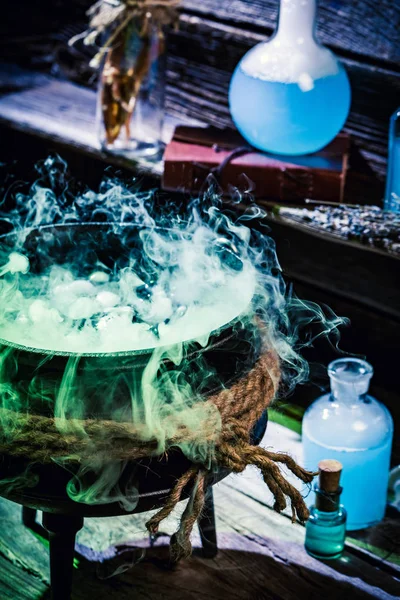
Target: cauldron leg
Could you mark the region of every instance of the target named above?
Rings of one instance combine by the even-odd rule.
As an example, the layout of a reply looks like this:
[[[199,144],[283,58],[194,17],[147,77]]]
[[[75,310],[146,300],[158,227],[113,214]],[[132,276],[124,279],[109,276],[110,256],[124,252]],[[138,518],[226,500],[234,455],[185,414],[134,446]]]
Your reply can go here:
[[[216,530],[214,504],[212,487],[209,487],[207,491],[205,503],[201,517],[198,521],[198,525],[202,544],[204,558],[214,558],[218,552]]]
[[[35,526],[36,522],[36,517],[37,511],[34,509],[24,506],[22,508],[22,521],[25,526],[32,529]]]
[[[51,596],[52,600],[70,600],[71,595],[74,553],[75,540],[76,534],[83,526],[83,517],[61,515],[43,512],[43,526],[48,531],[50,546],[50,570]]]

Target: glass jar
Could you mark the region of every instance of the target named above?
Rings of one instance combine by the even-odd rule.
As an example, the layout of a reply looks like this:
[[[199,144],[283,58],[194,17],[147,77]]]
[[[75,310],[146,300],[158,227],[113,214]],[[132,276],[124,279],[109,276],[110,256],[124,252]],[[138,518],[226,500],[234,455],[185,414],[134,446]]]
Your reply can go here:
[[[97,116],[98,134],[102,148],[108,151],[121,153],[134,156],[152,156],[160,152],[164,114],[164,99],[166,64],[166,46],[164,26],[152,11],[135,14],[117,34],[112,34],[112,42],[103,59],[99,80]]]
[[[340,557],[343,551],[345,543],[346,521],[346,511],[342,505],[339,505],[336,511],[328,512],[321,511],[315,506],[311,506],[309,519],[306,524],[306,537],[305,546],[308,553],[316,558],[323,559],[334,559]],[[318,489],[315,494],[319,494]]]
[[[392,116],[390,123],[389,136],[389,144],[388,161],[387,178],[384,209],[388,211],[392,211],[400,213],[400,107]]]
[[[349,113],[351,94],[350,85],[344,68],[331,51],[319,44],[314,36],[316,13],[316,0],[281,0],[277,33],[268,41],[260,43],[247,53],[236,68],[231,82],[229,96],[232,118],[240,132],[250,144],[263,151],[286,155],[299,155],[315,152],[327,145],[341,130]]]
[[[302,430],[302,439],[305,468],[315,471],[319,462],[327,458],[338,460],[343,466],[342,482],[343,486],[342,502],[348,513],[347,530],[353,530],[368,527],[378,522],[383,518],[387,502],[390,460],[393,435],[393,420],[385,406],[367,393],[373,372],[371,365],[365,361],[353,358],[338,359],[330,364],[328,372],[331,380],[331,393],[322,396],[309,407],[304,416]],[[312,504],[315,498],[314,494],[310,494],[308,500]]]

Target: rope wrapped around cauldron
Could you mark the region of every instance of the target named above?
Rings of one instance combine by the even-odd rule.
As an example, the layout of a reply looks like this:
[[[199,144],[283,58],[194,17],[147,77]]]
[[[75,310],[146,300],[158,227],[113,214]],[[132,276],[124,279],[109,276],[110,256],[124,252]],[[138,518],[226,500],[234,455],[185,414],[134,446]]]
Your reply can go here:
[[[191,554],[190,534],[204,506],[208,475],[216,468],[241,473],[249,464],[258,467],[266,484],[275,498],[274,509],[279,512],[286,507],[286,496],[290,500],[293,520],[305,521],[308,517],[308,511],[300,492],[282,476],[279,465],[283,464],[304,483],[310,483],[315,475],[303,469],[288,455],[251,445],[250,437],[253,426],[273,400],[280,377],[279,360],[273,352],[268,351],[263,353],[252,369],[230,387],[203,400],[202,405],[207,404],[220,412],[222,428],[216,433],[214,418],[196,432],[190,432],[182,425],[173,438],[167,440],[166,451],[182,443],[195,442],[214,443],[215,448],[211,465],[193,464],[187,472],[179,478],[166,500],[164,506],[145,524],[151,534],[156,534],[161,522],[170,515],[182,496],[185,486],[193,485],[188,503],[181,518],[178,530],[172,537],[170,547],[172,561],[176,562]],[[81,461],[93,451],[105,462],[120,461],[136,461],[144,457],[157,456],[157,440],[143,442],[134,423],[123,423],[112,421],[87,419],[72,431],[65,435],[59,431],[57,419],[38,415],[17,413],[6,409],[1,409],[1,421],[5,431],[8,424],[15,430],[10,439],[0,432],[0,454],[28,458],[30,462],[49,463],[58,458]],[[198,403],[188,410],[195,411]]]

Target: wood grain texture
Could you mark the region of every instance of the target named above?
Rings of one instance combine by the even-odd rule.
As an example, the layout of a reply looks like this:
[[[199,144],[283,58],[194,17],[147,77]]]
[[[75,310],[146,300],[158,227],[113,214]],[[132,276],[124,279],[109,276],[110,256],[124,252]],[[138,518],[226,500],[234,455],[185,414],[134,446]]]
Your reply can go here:
[[[382,0],[378,3],[370,0],[318,0],[317,37],[322,43],[332,47],[338,52],[346,54],[350,53],[396,64],[400,63],[400,39],[398,33],[400,26],[400,6],[396,0]],[[217,2],[213,0],[204,0],[200,2],[193,0],[183,0],[183,8],[185,12],[226,23],[241,28],[268,35],[276,28],[279,6],[279,0],[236,0],[232,2]]]
[[[400,59],[400,41],[398,33],[400,26],[400,7],[397,0],[356,0],[318,0],[317,27],[318,39],[323,43],[335,48],[339,52],[355,54],[382,62],[388,62],[398,66]],[[81,21],[83,26],[86,16],[86,12],[94,0],[37,0],[34,4],[28,0],[21,0],[17,3],[6,0],[7,11],[2,16],[0,31],[6,33],[9,37],[19,35],[32,37],[51,33],[56,39],[60,30],[69,24]],[[263,36],[268,36],[275,30],[280,0],[201,0],[182,0],[181,9],[182,14],[192,15],[237,27],[241,29],[256,32]],[[30,18],[19,21],[18,16],[23,12]]]
[[[43,600],[47,594],[49,587],[32,573],[26,571],[20,566],[9,560],[0,552],[0,596],[1,600]]]
[[[72,150],[99,161],[152,177],[160,177],[163,168],[161,161],[134,160],[128,155],[105,153],[99,148],[95,132],[96,95],[94,90],[44,74],[10,65],[0,64],[0,123],[14,130],[36,137],[39,145],[49,150],[54,149],[67,154]],[[169,100],[163,138],[166,143],[171,138],[174,127],[178,123],[182,124],[201,125],[207,120],[221,124],[216,103],[207,99],[207,107],[201,96],[204,90],[195,97],[200,106],[194,112],[193,105],[187,107],[183,96],[179,95],[179,103]],[[359,196],[361,202],[365,199],[373,203],[380,203],[381,190],[374,177],[365,166],[365,161],[353,146],[351,157],[352,167],[346,181],[345,199],[352,202]],[[11,136],[7,143],[12,145],[22,159],[24,145]],[[229,113],[226,107],[222,109],[229,123]],[[170,90],[175,98],[178,93],[175,87]],[[195,85],[195,76],[189,85]],[[194,119],[193,113],[200,117]],[[186,81],[183,76],[180,81]]]
[[[316,232],[305,226],[294,224],[283,218],[270,215],[264,221],[271,229],[270,235],[276,240],[278,255],[287,273],[306,283],[319,287],[328,293],[339,296],[363,306],[370,311],[387,317],[400,324],[400,258],[377,249],[366,247],[359,243],[346,241],[327,236],[320,232]],[[371,286],[371,274],[375,275]]]
[[[7,127],[48,140],[54,144],[73,149],[78,152],[116,166],[129,169],[147,175],[160,177],[162,173],[161,154],[153,160],[136,159],[127,153],[106,153],[100,147],[96,133],[96,93],[92,90],[68,81],[63,81],[48,75],[0,63],[0,123]],[[169,142],[177,122],[176,117],[166,116],[163,134],[163,143]],[[179,121],[194,123],[183,116]]]

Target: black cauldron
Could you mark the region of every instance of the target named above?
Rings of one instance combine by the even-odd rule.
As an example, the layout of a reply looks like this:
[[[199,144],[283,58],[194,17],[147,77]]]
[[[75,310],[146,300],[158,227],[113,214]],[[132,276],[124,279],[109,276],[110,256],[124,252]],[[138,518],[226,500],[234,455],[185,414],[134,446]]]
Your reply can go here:
[[[2,340],[0,335],[0,347],[9,347],[13,349],[5,359],[3,373],[10,374],[16,384],[23,405],[20,409],[40,414],[54,414],[52,400],[57,394],[68,363],[75,357],[80,357],[75,367],[77,372],[76,382],[83,389],[74,391],[83,397],[84,411],[82,418],[90,417],[129,420],[129,393],[126,375],[139,381],[153,353],[153,348],[138,350],[103,353],[81,353],[63,352],[30,348]],[[0,264],[6,262],[5,258],[15,246],[29,258],[32,273],[38,275],[45,273],[54,265],[80,265],[80,277],[88,276],[95,269],[99,261],[108,268],[124,269],[134,258],[136,267],[144,279],[153,277],[154,265],[144,255],[138,227],[129,225],[88,223],[83,225],[78,224],[40,227],[19,234],[20,243],[15,233],[0,237]],[[260,351],[260,341],[256,325],[249,310],[249,315],[242,314],[211,333],[206,347],[202,347],[197,341],[187,340],[184,345],[184,359],[178,368],[194,389],[203,396],[216,391],[222,386],[228,386],[252,367]],[[171,361],[165,358],[160,366],[164,372],[177,368]],[[36,395],[32,391],[32,381],[42,388]],[[112,402],[103,402],[105,393],[112,394]],[[39,396],[48,398],[46,402],[36,401]],[[113,388],[111,393],[107,382],[112,382]],[[105,405],[109,406],[110,414],[105,413]]]
[[[168,459],[145,459],[123,466],[118,486],[120,491],[132,489],[133,485],[139,492],[135,509],[130,511],[114,501],[104,504],[83,504],[70,500],[65,488],[74,474],[56,464],[46,465],[32,464],[28,457],[18,458],[0,457],[0,481],[17,479],[22,474],[28,474],[26,486],[0,486],[1,494],[31,510],[44,510],[44,523],[50,533],[53,598],[58,600],[69,598],[74,533],[83,525],[83,517],[120,515],[129,512],[142,512],[161,506],[177,478],[187,471],[191,464],[179,449],[169,453]],[[114,352],[105,354],[87,353],[77,354],[30,348],[0,339],[0,350],[3,356],[1,383],[13,386],[18,393],[20,411],[49,416],[53,416],[55,399],[64,383],[63,377],[70,361],[77,357],[74,383],[70,393],[83,400],[84,410],[81,418],[114,419],[124,421],[132,420],[131,404],[128,395],[133,392],[128,381],[139,381],[153,353],[153,349]],[[143,255],[138,226],[127,224],[90,223],[47,226],[0,236],[0,264],[4,264],[11,250],[17,249],[29,257],[32,274],[45,273],[52,266],[77,262],[77,256],[83,266],[80,276],[84,277],[94,270],[99,261],[108,268],[124,269],[134,257],[144,279],[152,276],[151,265]],[[179,367],[183,375],[193,388],[204,397],[232,384],[235,380],[244,376],[252,367],[260,354],[261,342],[256,323],[249,306],[248,314],[244,313],[212,332],[205,348],[192,339],[185,342],[184,359]],[[203,522],[202,537],[205,550],[212,556],[216,551],[211,485],[228,474],[220,471],[209,476],[210,492]],[[263,417],[254,427],[252,442],[258,445],[265,431],[268,416],[266,412]],[[178,368],[166,357],[158,368],[164,373]],[[110,396],[110,381],[112,381],[112,402],[104,403],[104,395]],[[25,521],[34,514],[25,509]],[[204,372],[210,373],[204,380]]]

